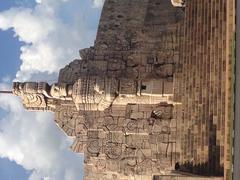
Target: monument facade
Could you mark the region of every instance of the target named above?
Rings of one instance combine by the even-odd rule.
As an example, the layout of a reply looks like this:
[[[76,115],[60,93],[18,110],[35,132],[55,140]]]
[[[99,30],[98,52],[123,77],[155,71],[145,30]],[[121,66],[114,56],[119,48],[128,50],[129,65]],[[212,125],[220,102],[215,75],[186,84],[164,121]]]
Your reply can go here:
[[[75,60],[60,70],[58,82],[51,85],[44,82],[13,82],[13,93],[21,98],[24,106],[27,110],[50,111],[55,112],[55,122],[68,136],[76,138],[71,148],[75,153],[84,153],[84,179],[89,180],[97,179],[102,180],[156,179],[161,177],[167,179],[173,174],[174,167],[177,163],[180,169],[191,173],[222,176],[225,168],[225,179],[229,168],[228,164],[229,145],[225,146],[231,129],[226,126],[231,120],[228,116],[231,112],[230,94],[231,86],[227,80],[231,78],[230,51],[230,43],[234,40],[229,37],[234,30],[234,25],[229,27],[228,23],[232,22],[230,10],[233,6],[233,1],[227,3],[223,0],[211,2],[204,0],[195,1],[163,0],[106,0],[102,13],[94,46],[80,50],[80,59]],[[210,4],[212,8],[205,8]],[[225,52],[219,55],[222,49]]]

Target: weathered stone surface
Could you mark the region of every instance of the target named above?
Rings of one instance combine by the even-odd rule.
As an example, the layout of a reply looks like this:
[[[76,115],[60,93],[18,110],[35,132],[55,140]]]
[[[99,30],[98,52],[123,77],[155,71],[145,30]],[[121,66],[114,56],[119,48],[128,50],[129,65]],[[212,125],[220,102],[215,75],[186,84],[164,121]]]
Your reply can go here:
[[[118,93],[120,98],[113,101],[112,106],[99,113],[85,112],[85,124],[77,127],[82,127],[83,131],[77,130],[80,136],[88,131],[84,146],[83,140],[77,140],[72,147],[74,151],[84,152],[85,156],[86,168],[91,164],[90,174],[85,173],[85,179],[92,179],[91,174],[96,174],[95,178],[102,179],[125,179],[138,178],[151,179],[152,174],[161,172],[168,173],[171,166],[171,147],[176,146],[176,135],[175,137],[176,127],[171,124],[173,117],[173,101],[169,100],[168,96],[173,94],[173,87],[174,61],[178,54],[178,36],[177,38],[178,23],[175,15],[178,10],[171,7],[170,2],[164,1],[125,1],[108,0],[105,3],[100,21],[97,37],[93,47],[80,51],[82,59],[73,69],[70,64],[60,71],[59,82],[66,82],[69,76],[69,83],[74,82],[85,74],[94,75],[99,74],[117,78],[120,86]],[[142,95],[153,97],[153,99],[141,98]],[[103,166],[98,167],[98,160],[102,161]],[[88,124],[93,118],[95,123]],[[84,64],[84,68],[78,64]],[[73,93],[76,92],[73,87]],[[162,104],[158,103],[166,102]]]
[[[231,38],[225,37],[226,29],[222,24],[226,25],[227,21],[233,17],[227,17],[226,3],[204,0],[198,1],[190,0],[186,2],[181,0],[106,0],[104,5],[94,46],[79,51],[81,60],[75,60],[60,70],[58,82],[50,86],[46,83],[29,82],[25,83],[13,83],[13,93],[21,97],[25,108],[29,110],[49,110],[55,112],[55,122],[67,135],[76,138],[70,149],[77,153],[84,153],[84,168],[85,180],[97,180],[164,179],[175,179],[175,176],[152,176],[156,175],[170,175],[175,163],[179,162],[188,166],[194,164],[196,171],[200,171],[204,168],[218,175],[222,173],[222,167],[227,156],[224,147],[225,136],[229,134],[229,129],[225,130],[227,122],[230,100],[226,98],[228,90],[227,78],[231,78],[227,71],[231,63],[229,58],[225,59],[230,53],[226,52],[224,42],[232,42]],[[171,5],[179,7],[185,7],[185,16],[182,8],[175,8]],[[210,20],[205,17],[205,12],[209,13]],[[190,177],[190,179],[203,179],[200,177]],[[197,32],[196,36],[192,35],[193,29]],[[232,23],[228,33],[232,32]],[[209,3],[212,8],[205,8]],[[188,178],[182,176],[177,179]],[[229,166],[225,171],[229,172]]]
[[[172,158],[173,152],[176,145],[175,126],[171,124],[173,117],[173,91],[174,59],[178,54],[178,40],[177,33],[179,23],[176,14],[178,10],[173,8],[170,1],[160,0],[106,0],[103,10],[95,43],[93,47],[80,50],[81,60],[75,60],[60,70],[58,82],[50,86],[46,83],[14,83],[14,93],[22,98],[26,108],[30,110],[50,110],[55,112],[55,123],[69,136],[76,138],[71,148],[74,152],[84,153],[85,179],[132,179],[136,178],[151,179],[152,175],[160,172],[169,173],[171,166],[178,160]]]
[[[224,176],[225,179],[230,179],[232,172],[230,165],[232,155],[231,152],[232,147],[230,144],[232,138],[231,133],[232,115],[233,107],[232,103],[233,99],[233,87],[232,80],[233,76],[232,53],[234,52],[233,48],[235,28],[235,7],[235,1],[230,0],[226,1],[219,1],[215,0],[211,1],[205,0],[196,1],[192,0],[188,0],[186,3],[184,23],[182,27],[184,32],[180,44],[182,51],[180,55],[180,59],[179,72],[176,77],[181,81],[178,87],[177,93],[182,93],[181,97],[182,105],[182,118],[179,122],[181,126],[181,162],[186,170],[201,174]]]
[[[178,7],[185,7],[185,0],[171,0],[173,6]]]

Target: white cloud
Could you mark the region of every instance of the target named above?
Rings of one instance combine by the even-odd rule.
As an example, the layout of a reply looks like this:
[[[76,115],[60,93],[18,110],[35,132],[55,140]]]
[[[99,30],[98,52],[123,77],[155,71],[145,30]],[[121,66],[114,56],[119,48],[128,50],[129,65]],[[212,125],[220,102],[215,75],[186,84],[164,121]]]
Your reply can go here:
[[[36,0],[36,3],[41,3],[43,1],[39,0]]]
[[[3,108],[10,112],[7,117],[6,117],[0,121],[0,156],[8,158],[23,166],[26,170],[33,170],[33,174],[30,176],[30,180],[37,180],[45,177],[50,179],[59,180],[66,180],[65,176],[72,176],[71,180],[75,180],[82,179],[83,172],[81,162],[82,164],[82,156],[72,153],[69,148],[70,144],[72,143],[70,139],[67,139],[61,131],[57,129],[51,113],[26,113],[17,97],[9,96],[0,96],[0,103]]]
[[[103,6],[105,0],[93,0],[93,3],[94,7],[98,8]]]
[[[102,3],[95,1],[94,4],[88,0],[36,0],[36,6],[33,8],[26,8],[22,7],[10,9],[0,13],[0,29],[4,30],[13,29],[16,35],[24,44],[21,48],[21,54],[20,58],[22,62],[20,69],[16,75],[16,79],[21,81],[44,80],[53,81],[53,79],[57,79],[56,75],[60,69],[75,58],[78,58],[78,49],[88,47],[95,39],[97,16],[100,10],[92,7],[100,7]],[[29,180],[38,180],[42,179],[49,180],[78,180],[82,179],[83,172],[82,165],[82,157],[68,150],[73,140],[67,138],[57,127],[53,120],[53,114],[49,113],[25,112],[19,99],[10,95],[0,95],[0,107],[7,112],[7,116],[0,118],[0,157],[5,157],[15,161],[26,169],[32,172]],[[5,84],[0,84],[0,89],[11,89]],[[8,83],[9,79],[5,78],[4,82]]]
[[[33,9],[27,8],[13,8],[4,12],[0,13],[0,29],[5,30],[12,28],[19,40],[26,43],[21,48],[21,54],[20,59],[22,60],[22,64],[18,73],[17,74],[17,79],[23,81],[29,79],[36,74],[44,72],[50,74],[58,72],[58,70],[64,66],[75,58],[79,58],[78,53],[79,49],[90,45],[95,38],[96,28],[92,28],[91,26],[87,27],[91,22],[86,21],[88,16],[91,18],[93,10],[86,0],[78,1],[80,0],[38,0],[38,4]]]

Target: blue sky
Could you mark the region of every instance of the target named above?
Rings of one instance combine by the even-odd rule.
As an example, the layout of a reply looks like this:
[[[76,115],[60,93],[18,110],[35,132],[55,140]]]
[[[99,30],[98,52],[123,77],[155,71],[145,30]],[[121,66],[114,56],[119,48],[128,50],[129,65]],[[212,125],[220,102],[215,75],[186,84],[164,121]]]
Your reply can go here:
[[[18,69],[20,65],[20,61],[18,60],[20,55],[20,49],[21,43],[17,40],[16,36],[15,38],[13,38],[14,34],[14,32],[10,30],[6,31],[0,31],[0,77],[1,79],[8,76],[12,78],[12,80],[15,76]],[[9,1],[4,1],[0,2],[0,11],[3,11],[8,9],[14,6],[16,6],[16,0],[7,0]],[[10,51],[11,49],[11,53]]]
[[[11,82],[15,79],[22,81],[43,80],[52,81],[52,79],[57,79],[58,70],[74,59],[78,57],[78,49],[92,45],[95,37],[101,9],[102,0],[69,0],[65,2],[61,0],[5,0],[0,2],[0,89],[10,88]],[[20,99],[10,96],[4,96],[0,95],[0,179],[7,180],[23,180],[27,179],[34,180],[49,178],[49,180],[55,180],[66,179],[73,180],[82,178],[82,160],[82,156],[74,154],[69,150],[72,140],[67,138],[57,127],[54,123],[52,114],[48,113],[25,112],[21,105]],[[14,9],[10,8],[17,7]]]
[[[21,43],[18,41],[16,37],[14,38],[13,39],[14,32],[13,32],[10,30],[6,31],[0,31],[0,51],[1,49],[0,58],[0,76],[1,78],[5,78],[8,77],[12,79],[15,77],[17,70],[19,70],[20,62],[18,59],[19,59],[20,53],[20,49]]]
[[[30,172],[26,171],[23,167],[18,165],[14,162],[10,161],[6,158],[1,158],[0,163],[0,179],[7,180],[25,180],[29,178]]]
[[[19,68],[20,64],[19,58],[20,54],[20,47],[22,43],[18,41],[19,40],[15,37],[14,39],[14,33],[11,29],[7,31],[0,31],[0,77],[1,79],[8,78],[12,79],[15,78],[16,73]],[[9,180],[13,180],[17,179],[24,180],[28,179],[29,175],[29,172],[25,170],[22,166],[17,165],[14,161],[10,161],[9,159],[5,158],[0,158],[0,179]],[[6,10],[16,5],[16,2],[13,0],[7,0],[9,1],[4,1],[0,2],[0,11]],[[0,110],[0,116],[4,116],[5,112],[1,109]]]

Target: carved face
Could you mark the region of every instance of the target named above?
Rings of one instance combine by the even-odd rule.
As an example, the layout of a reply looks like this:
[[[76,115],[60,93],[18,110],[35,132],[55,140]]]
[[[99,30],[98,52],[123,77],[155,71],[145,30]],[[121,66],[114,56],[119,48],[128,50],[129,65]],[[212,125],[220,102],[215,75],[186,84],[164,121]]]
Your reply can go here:
[[[57,98],[66,97],[67,95],[67,91],[66,84],[58,84],[56,83],[51,86],[50,94],[53,98]]]

